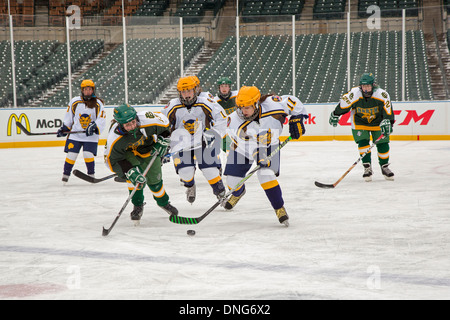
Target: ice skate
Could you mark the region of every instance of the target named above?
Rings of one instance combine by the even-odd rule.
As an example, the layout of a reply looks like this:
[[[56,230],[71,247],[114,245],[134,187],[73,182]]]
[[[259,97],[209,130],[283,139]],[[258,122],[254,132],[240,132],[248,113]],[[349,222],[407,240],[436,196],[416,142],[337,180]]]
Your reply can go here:
[[[245,188],[242,193],[238,196],[231,195],[231,196],[228,201],[224,204],[224,208],[228,210],[230,210],[235,207],[235,206],[241,198],[245,195],[246,191]]]
[[[70,175],[63,174],[62,179],[62,181],[64,185],[68,182],[69,176]]]
[[[284,207],[282,207],[280,208],[275,210],[275,212],[278,218],[280,223],[285,225],[287,228],[289,225],[289,218],[287,213]]]
[[[225,199],[225,197],[226,191],[224,186],[222,180],[221,180],[216,183],[212,185],[214,195],[216,195],[217,199],[221,201],[222,203]]]
[[[145,203],[139,206],[137,206],[135,205],[133,210],[130,214],[131,220],[134,221],[135,226],[137,226],[140,224],[140,220],[143,214],[143,208],[145,204]]]
[[[187,187],[186,194],[187,200],[189,203],[193,203],[195,201],[196,197],[196,186],[195,184],[190,187]]]
[[[160,206],[160,208],[161,208],[165,211],[170,215],[172,216],[173,215],[178,215],[178,211],[175,207],[170,204],[170,201],[168,204],[164,206]]]
[[[371,163],[363,163],[364,171],[363,178],[364,178],[366,182],[368,182],[372,181],[372,177],[373,173]]]
[[[381,168],[382,173],[385,179],[388,180],[393,181],[394,179],[394,174],[389,168],[389,163],[382,165]]]

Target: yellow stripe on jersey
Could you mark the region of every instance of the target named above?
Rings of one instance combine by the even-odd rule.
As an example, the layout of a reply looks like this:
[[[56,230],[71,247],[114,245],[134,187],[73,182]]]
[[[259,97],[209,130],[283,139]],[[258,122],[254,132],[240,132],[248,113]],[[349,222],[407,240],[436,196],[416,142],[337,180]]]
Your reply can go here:
[[[262,118],[275,115],[278,114],[280,114],[284,116],[288,116],[287,115],[284,110],[272,110],[274,111],[264,112],[266,113],[261,113],[260,119],[261,118]]]
[[[109,147],[109,152],[106,156],[105,154],[107,164],[111,171],[113,171],[113,167],[110,160],[111,152],[113,149],[113,147],[117,141],[118,141],[124,136],[118,136],[116,140],[115,139]]]
[[[81,100],[76,100],[70,107],[73,115],[74,114],[75,116],[75,111],[78,104],[84,102]]]
[[[252,122],[250,121],[246,121],[242,123],[239,127],[237,131],[237,136],[242,139],[246,141],[250,140],[249,139],[246,134],[243,134],[241,137],[241,133],[244,128]],[[236,144],[237,146],[237,143]]]
[[[289,97],[288,96],[288,101],[287,105],[290,110],[293,111],[295,106],[297,103],[297,102],[293,100]]]
[[[180,105],[176,105],[172,107],[168,113],[167,117],[169,120],[171,116],[177,109],[182,108],[185,106],[182,104],[178,104]]]

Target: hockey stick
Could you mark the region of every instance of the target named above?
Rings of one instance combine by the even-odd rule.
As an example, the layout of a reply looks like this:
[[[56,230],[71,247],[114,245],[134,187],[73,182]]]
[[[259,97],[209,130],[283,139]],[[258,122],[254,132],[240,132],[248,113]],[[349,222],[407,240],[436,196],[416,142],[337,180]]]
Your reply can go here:
[[[198,217],[194,218],[183,217],[175,215],[171,215],[169,218],[170,221],[177,224],[181,224],[194,225],[199,223],[209,215],[216,208],[224,201],[227,200],[230,195],[240,187],[257,171],[261,168],[258,164],[254,169],[249,172],[235,187],[227,192],[223,199],[218,200],[215,204],[202,215]],[[279,152],[281,148],[283,148],[288,142],[293,139],[289,136],[286,140],[281,143],[276,149],[272,151],[268,158],[269,159]]]
[[[109,179],[118,176],[115,173],[101,178],[98,178],[92,177],[76,169],[73,172],[74,175],[79,178],[85,181],[92,183],[98,183]]]
[[[123,212],[139,187],[139,184],[135,186],[133,190],[129,195],[127,199],[111,225],[107,230],[104,226],[103,229],[102,234],[103,236],[107,236],[111,231],[120,217]],[[146,175],[150,169],[157,157],[159,153],[156,149],[156,151],[151,160],[147,166],[142,176],[146,176]]]
[[[333,184],[325,184],[315,181],[315,185],[320,188],[329,189],[335,188],[340,182],[342,180],[343,180],[346,175],[353,169],[364,156],[368,154],[375,145],[383,138],[384,138],[384,135],[381,135],[368,149],[367,151],[363,153],[343,175]]]
[[[27,135],[33,135],[31,136],[38,135],[55,135],[59,132],[51,132],[37,133],[33,133],[26,129],[20,122],[16,122],[16,126],[20,129]],[[85,131],[70,131],[68,132],[64,132],[68,134],[75,133],[85,133]]]
[[[122,179],[115,174],[116,173],[100,178],[98,178],[92,177],[76,169],[73,172],[74,175],[79,178],[87,182],[92,183],[97,183],[105,181],[112,178],[117,182],[121,182],[122,183],[127,181],[123,179]],[[189,151],[197,149],[202,146],[201,145],[197,146],[196,146],[186,149],[179,150],[171,153],[165,154],[167,155],[163,156],[167,158],[182,151]]]

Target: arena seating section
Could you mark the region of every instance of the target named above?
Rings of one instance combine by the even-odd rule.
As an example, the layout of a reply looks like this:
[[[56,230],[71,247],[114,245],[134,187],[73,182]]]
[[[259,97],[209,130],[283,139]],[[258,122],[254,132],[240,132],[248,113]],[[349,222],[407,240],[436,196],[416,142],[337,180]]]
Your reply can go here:
[[[324,102],[336,102],[347,89],[346,68],[346,34],[312,34],[296,36],[296,94],[306,103]],[[241,85],[256,85],[264,92],[272,92],[280,94],[291,93],[292,83],[291,62],[292,64],[291,39],[287,36],[250,36],[240,38],[241,60],[240,58]],[[353,76],[352,83],[356,83],[361,74],[370,70],[376,74],[378,84],[389,91],[392,100],[401,100],[401,32],[375,32],[353,33],[351,40],[352,46]],[[432,99],[431,82],[426,57],[424,37],[422,31],[408,31],[406,35],[408,45],[406,51],[406,100],[425,100]],[[216,82],[219,77],[226,75],[235,81],[236,77],[235,44],[235,37],[229,37],[211,59],[207,66],[200,71],[199,76],[205,91],[217,92]]]
[[[336,102],[347,88],[346,69],[346,34],[335,34],[300,35],[296,37],[296,93],[305,103]],[[179,77],[180,68],[178,39],[136,39],[127,41],[128,101],[133,104],[157,103],[158,96]],[[240,38],[240,85],[257,85],[263,91],[281,94],[291,93],[292,83],[291,63],[292,59],[291,37],[287,36],[248,36]],[[31,99],[38,98],[67,75],[66,45],[55,41],[16,41],[16,73],[18,104],[22,105]],[[370,70],[376,74],[378,84],[389,91],[392,101],[401,100],[401,33],[395,31],[352,33],[352,46],[353,78],[351,82],[355,84],[360,74]],[[123,45],[119,45],[109,54],[73,82],[73,95],[77,95],[81,79],[94,78],[99,95],[110,105],[123,103],[124,97]],[[423,32],[419,31],[408,31],[406,35],[406,100],[432,100],[432,94]],[[204,91],[217,92],[216,81],[220,76],[228,76],[236,82],[235,38],[231,36],[226,39],[208,63],[198,74]],[[104,42],[97,40],[71,41],[71,62],[73,71],[104,49]],[[6,58],[0,63],[2,82],[0,89],[3,97],[0,106],[4,106],[12,99],[11,78],[10,48],[8,40],[0,43],[0,54]],[[203,46],[204,40],[198,36],[184,39],[184,66],[186,67]],[[68,86],[42,102],[39,106],[65,106],[68,102]]]

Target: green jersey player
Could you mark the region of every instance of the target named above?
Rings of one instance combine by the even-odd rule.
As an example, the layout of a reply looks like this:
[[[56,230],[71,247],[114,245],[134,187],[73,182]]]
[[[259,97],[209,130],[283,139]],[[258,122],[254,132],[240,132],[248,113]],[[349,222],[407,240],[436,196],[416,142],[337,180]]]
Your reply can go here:
[[[218,88],[218,93],[214,99],[218,103],[222,106],[226,113],[229,115],[236,110],[236,97],[239,91],[232,91],[231,88],[232,82],[229,78],[225,77],[221,77],[217,82]],[[227,135],[223,140],[222,146],[222,150],[225,152],[229,150],[229,148],[231,141]]]
[[[358,144],[359,152],[361,155],[367,151],[370,146],[370,137],[375,142],[381,135],[385,136],[377,143],[378,159],[383,176],[388,180],[394,180],[394,174],[389,168],[389,154],[390,148],[389,144],[394,122],[394,113],[389,94],[383,89],[376,85],[373,73],[365,73],[360,77],[359,86],[353,88],[342,96],[339,103],[330,116],[329,123],[335,128],[339,121],[339,116],[351,111],[351,124],[354,141]],[[371,163],[371,154],[370,152],[362,158],[364,169],[363,178],[367,181],[371,181],[373,173]]]
[[[135,193],[131,200],[135,208],[131,213],[131,220],[139,221],[143,213],[144,199],[144,186],[148,185],[158,206],[165,210],[169,215],[178,214],[178,210],[169,203],[169,197],[164,188],[162,177],[161,162],[161,157],[165,155],[170,143],[170,138],[169,121],[163,114],[149,111],[144,111],[137,113],[135,109],[126,103],[115,108],[113,113],[114,119],[108,137],[105,152],[105,161],[110,170],[116,173],[121,178],[126,178],[128,183],[128,187],[130,194],[136,185],[139,185],[139,189]],[[156,151],[158,151],[157,157],[145,176],[144,177],[143,173],[153,157]]]

